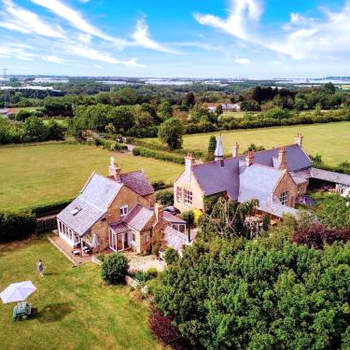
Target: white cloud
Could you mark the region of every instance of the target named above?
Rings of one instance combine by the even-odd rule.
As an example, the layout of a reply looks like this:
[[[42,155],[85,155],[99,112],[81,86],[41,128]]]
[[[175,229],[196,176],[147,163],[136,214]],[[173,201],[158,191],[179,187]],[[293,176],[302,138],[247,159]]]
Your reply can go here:
[[[107,53],[104,53],[93,48],[74,45],[74,46],[67,47],[67,52],[68,52],[74,55],[87,58],[93,60],[114,64],[121,64],[126,66],[143,67],[145,67],[143,65],[139,64],[135,58],[127,60],[126,61],[117,59],[111,56]]]
[[[210,26],[221,30],[235,36],[240,39],[245,40],[253,40],[248,28],[259,20],[262,13],[262,6],[260,0],[231,0],[231,4],[229,12],[229,16],[225,19],[212,15],[208,14],[204,15],[196,13],[194,17],[200,24]]]
[[[30,52],[27,50],[32,48],[28,45],[24,45],[19,43],[1,43],[0,46],[0,57],[10,57],[22,60],[28,61],[32,61],[35,55]]]
[[[323,8],[323,17],[318,19],[303,16],[297,13],[291,13],[290,18],[290,22],[283,25],[282,28],[285,32],[283,36],[268,35],[260,30],[259,26],[263,8],[260,0],[231,0],[231,5],[227,18],[222,18],[209,14],[194,14],[194,17],[200,24],[219,29],[243,41],[267,48],[281,54],[287,55],[295,59],[301,59],[336,56],[339,54],[350,52],[350,2],[346,1],[343,9],[338,12],[332,12]]]
[[[41,20],[38,15],[30,11],[15,5],[11,0],[2,0],[4,7],[4,12],[1,17],[0,26],[7,29],[12,30],[18,31],[22,33],[29,34],[38,34],[44,36],[58,38],[64,38],[63,31],[58,27],[53,27]]]
[[[99,38],[108,41],[112,42],[118,45],[124,46],[128,44],[126,40],[105,34],[99,29],[92,25],[82,17],[81,13],[69,7],[60,1],[58,0],[31,0],[32,2],[49,10],[59,17],[63,18],[67,21],[74,27],[79,30],[85,33]]]
[[[235,62],[235,63],[243,65],[247,65],[251,63],[250,59],[246,58],[238,58],[234,60]]]
[[[42,56],[41,58],[46,61],[49,62],[53,63],[62,64],[64,63],[64,60],[63,59],[58,57],[54,55],[50,55],[46,56]]]
[[[176,54],[181,54],[179,51],[171,49],[157,42],[150,37],[149,29],[148,26],[143,18],[137,21],[136,30],[132,35],[132,37],[136,42],[136,43],[142,47],[151,49],[167,53]]]

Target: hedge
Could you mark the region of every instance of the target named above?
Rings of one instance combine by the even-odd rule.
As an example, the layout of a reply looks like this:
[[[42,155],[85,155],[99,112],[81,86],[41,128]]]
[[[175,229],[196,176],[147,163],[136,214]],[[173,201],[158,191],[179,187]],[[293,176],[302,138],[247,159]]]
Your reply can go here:
[[[36,219],[35,215],[30,212],[0,212],[0,243],[10,242],[27,238],[32,235],[35,231],[36,227]]]
[[[40,204],[29,207],[27,207],[20,210],[24,211],[31,212],[37,216],[38,217],[40,217],[58,213],[73,201],[73,199],[65,199],[63,200]]]
[[[135,147],[133,150],[133,155],[138,156],[139,156],[161,160],[173,162],[179,164],[184,164],[185,160],[184,161],[184,157],[175,155],[168,153],[164,153],[141,147]]]

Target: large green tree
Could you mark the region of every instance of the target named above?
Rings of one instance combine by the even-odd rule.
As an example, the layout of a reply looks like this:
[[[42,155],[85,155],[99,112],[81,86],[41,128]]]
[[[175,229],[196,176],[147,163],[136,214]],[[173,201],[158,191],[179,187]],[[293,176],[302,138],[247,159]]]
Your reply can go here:
[[[191,341],[193,348],[203,349],[348,349],[350,345],[350,244],[327,246],[323,251],[294,244],[287,241],[278,249],[267,246],[259,241],[249,241],[245,245],[239,240],[230,241],[217,238],[208,243],[197,242],[191,247],[185,249],[182,258],[167,270],[162,280],[162,285],[155,292],[155,303],[168,316],[172,317],[183,335]]]
[[[184,128],[181,122],[178,118],[170,118],[160,125],[158,135],[160,140],[168,145],[170,149],[180,149],[182,146],[182,137],[184,133]]]

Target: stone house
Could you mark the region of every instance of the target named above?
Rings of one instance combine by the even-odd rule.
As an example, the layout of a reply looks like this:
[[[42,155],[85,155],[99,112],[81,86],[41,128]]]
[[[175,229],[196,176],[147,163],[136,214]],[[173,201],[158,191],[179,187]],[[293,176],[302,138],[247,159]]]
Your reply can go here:
[[[185,159],[185,170],[177,179],[174,184],[174,206],[182,212],[197,209],[205,211],[205,198],[212,195],[223,194],[227,195],[230,199],[242,202],[254,199],[259,199],[258,211],[269,214],[274,217],[282,219],[283,213],[297,215],[295,204],[300,197],[306,194],[310,181],[316,179],[347,187],[350,186],[350,176],[314,168],[311,160],[303,149],[303,136],[298,134],[293,144],[257,152],[249,152],[245,155],[239,155],[239,145],[236,141],[233,147],[232,157],[226,158],[224,156],[221,135],[217,140],[217,144],[214,161],[197,164],[192,154],[188,154]]]
[[[72,247],[85,245],[99,251],[103,251],[107,249],[114,251],[132,250],[138,253],[145,253],[151,251],[151,244],[155,237],[160,240],[166,245],[171,246],[171,240],[167,241],[171,234],[182,237],[182,244],[187,244],[186,222],[164,211],[162,206],[155,203],[153,188],[143,171],[137,171],[126,173],[122,173],[120,168],[116,166],[112,156],[109,168],[109,176],[105,177],[94,172],[90,177],[77,198],[58,214],[57,219],[58,233],[61,238]]]

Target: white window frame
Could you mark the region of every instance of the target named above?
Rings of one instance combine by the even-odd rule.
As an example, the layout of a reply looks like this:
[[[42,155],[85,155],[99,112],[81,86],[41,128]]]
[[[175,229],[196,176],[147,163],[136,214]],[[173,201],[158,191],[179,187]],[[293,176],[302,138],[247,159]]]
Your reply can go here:
[[[128,205],[124,205],[120,207],[120,216],[123,217],[127,215],[129,211],[128,210]]]
[[[289,192],[287,191],[283,191],[282,193],[281,191],[280,197],[281,198],[279,198],[282,205],[286,206],[288,203],[289,196]]]
[[[189,190],[184,189],[184,204],[188,205],[192,205],[193,199],[193,192]]]
[[[176,187],[176,201],[180,203],[182,202],[183,190],[181,187]]]

